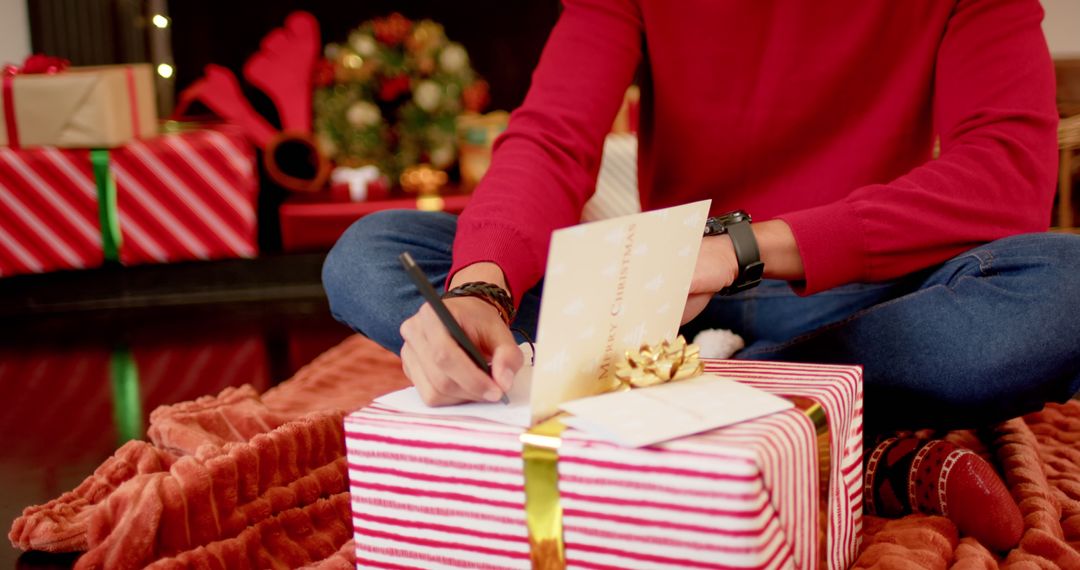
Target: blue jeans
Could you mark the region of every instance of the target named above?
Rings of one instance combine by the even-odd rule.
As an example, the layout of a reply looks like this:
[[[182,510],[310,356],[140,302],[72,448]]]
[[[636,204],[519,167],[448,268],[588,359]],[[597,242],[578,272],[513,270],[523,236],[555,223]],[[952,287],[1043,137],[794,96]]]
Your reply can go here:
[[[705,328],[727,328],[741,335],[748,344],[735,358],[863,365],[867,430],[976,427],[1037,410],[1048,401],[1064,401],[1080,390],[1080,236],[1044,233],[1014,236],[977,247],[933,268],[893,282],[849,285],[801,298],[784,282],[766,280],[759,287],[734,296],[714,298],[701,315],[682,328],[688,338]],[[360,219],[341,238],[325,260],[323,279],[334,317],[394,352],[401,350],[400,323],[418,310],[423,301],[400,266],[396,256],[407,249],[440,291],[450,268],[456,216],[412,211],[387,211]],[[524,295],[515,325],[535,336],[541,290],[540,285]]]

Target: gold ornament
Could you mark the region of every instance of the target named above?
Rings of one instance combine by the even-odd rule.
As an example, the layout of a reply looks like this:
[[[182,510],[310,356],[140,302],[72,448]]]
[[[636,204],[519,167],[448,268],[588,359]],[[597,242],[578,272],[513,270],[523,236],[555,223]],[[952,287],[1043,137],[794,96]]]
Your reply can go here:
[[[409,167],[401,174],[399,181],[402,187],[406,192],[418,194],[417,203],[417,209],[425,211],[439,211],[443,209],[444,201],[438,194],[440,189],[447,183],[448,177],[446,173],[427,164],[422,164],[417,166]]]
[[[366,59],[356,53],[346,49],[339,49],[336,58],[332,60],[334,64],[334,73],[335,81],[339,83],[361,83],[366,81],[372,77],[375,66],[375,62],[371,59]]]
[[[364,62],[360,56],[356,54],[351,53],[345,55],[341,60],[342,65],[347,68],[352,69],[358,69],[362,67]]]
[[[414,54],[423,54],[428,52],[446,40],[444,31],[442,26],[430,20],[422,20],[414,26],[410,35],[405,40],[406,48]]]
[[[705,368],[699,357],[700,348],[695,345],[686,343],[685,338],[679,335],[673,344],[665,340],[655,347],[643,344],[637,352],[627,351],[625,360],[616,366],[615,376],[624,389],[646,387],[668,382],[683,380],[700,375]]]

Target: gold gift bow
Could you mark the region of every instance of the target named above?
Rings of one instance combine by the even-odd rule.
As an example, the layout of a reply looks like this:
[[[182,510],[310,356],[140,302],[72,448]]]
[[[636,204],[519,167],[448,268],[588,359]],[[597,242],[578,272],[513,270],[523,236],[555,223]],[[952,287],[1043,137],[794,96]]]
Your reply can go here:
[[[529,537],[531,566],[534,570],[564,570],[566,566],[560,494],[558,486],[558,450],[561,444],[561,435],[566,428],[562,421],[565,414],[559,414],[521,433],[526,519]],[[690,344],[680,335],[673,345],[665,340],[655,348],[643,344],[637,353],[627,351],[626,360],[615,369],[618,382],[612,389],[622,390],[687,379],[701,374],[704,369],[697,346]],[[789,398],[814,424],[817,441],[819,476],[819,524],[818,541],[819,567],[826,568],[828,560],[827,538],[828,520],[828,498],[831,470],[829,422],[825,408],[810,398],[797,396]]]
[[[620,384],[616,389],[642,388],[696,377],[703,373],[704,365],[700,359],[700,349],[695,345],[687,344],[683,336],[679,335],[673,344],[664,339],[656,348],[643,344],[636,353],[627,350],[625,359],[616,366],[615,377]]]

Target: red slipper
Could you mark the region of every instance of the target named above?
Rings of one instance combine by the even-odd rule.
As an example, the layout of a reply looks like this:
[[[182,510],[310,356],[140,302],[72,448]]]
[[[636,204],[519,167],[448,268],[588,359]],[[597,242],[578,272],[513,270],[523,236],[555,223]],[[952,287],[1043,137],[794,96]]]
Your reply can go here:
[[[886,439],[877,445],[868,457],[865,474],[864,501],[866,513],[881,516],[896,517],[915,512],[937,514],[950,518],[962,535],[972,536],[989,549],[999,551],[1009,550],[1019,543],[1023,530],[1023,517],[1008,490],[991,465],[975,453],[943,440],[928,440],[907,437]]]

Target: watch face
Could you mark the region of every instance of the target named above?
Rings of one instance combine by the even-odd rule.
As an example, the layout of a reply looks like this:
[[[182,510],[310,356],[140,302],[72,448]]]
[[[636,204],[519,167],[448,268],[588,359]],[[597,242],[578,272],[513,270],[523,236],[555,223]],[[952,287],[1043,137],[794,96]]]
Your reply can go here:
[[[745,212],[741,210],[736,210],[725,213],[715,217],[711,217],[706,220],[706,227],[704,233],[705,236],[712,236],[724,234],[728,232],[727,228],[735,224],[742,222],[751,223],[751,217]]]
[[[745,212],[741,210],[737,210],[722,214],[717,216],[718,222],[724,225],[728,225],[744,221],[750,222],[751,220],[750,216]]]

